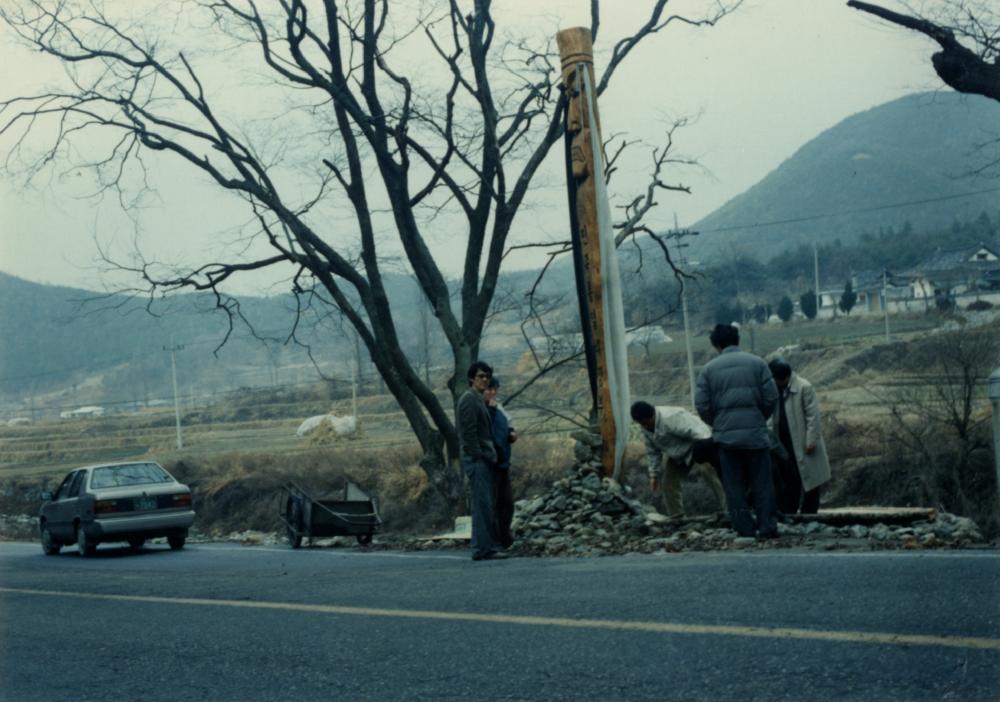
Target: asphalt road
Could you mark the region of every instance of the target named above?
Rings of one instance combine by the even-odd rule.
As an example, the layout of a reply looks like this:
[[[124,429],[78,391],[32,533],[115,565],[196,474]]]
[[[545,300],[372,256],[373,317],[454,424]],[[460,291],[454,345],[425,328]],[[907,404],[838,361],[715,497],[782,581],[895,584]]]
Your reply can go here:
[[[10,702],[108,700],[652,700],[930,700],[991,701],[1000,700],[1000,555],[997,551],[840,554],[774,551],[567,559],[524,559],[475,563],[459,552],[403,553],[194,544],[177,553],[156,545],[136,554],[105,544],[94,559],[82,559],[69,547],[58,557],[44,557],[37,544],[1,543],[0,548],[0,699]]]

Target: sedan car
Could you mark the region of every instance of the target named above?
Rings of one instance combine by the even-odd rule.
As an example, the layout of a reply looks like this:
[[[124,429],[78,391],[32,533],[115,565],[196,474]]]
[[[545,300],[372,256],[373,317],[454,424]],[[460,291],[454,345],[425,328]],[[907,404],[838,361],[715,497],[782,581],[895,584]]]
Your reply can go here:
[[[130,462],[89,466],[76,469],[66,476],[55,493],[43,493],[39,519],[40,538],[43,550],[48,555],[57,555],[63,545],[76,544],[81,556],[91,556],[101,542],[128,542],[133,549],[140,549],[147,539],[166,536],[170,549],[183,549],[189,528],[193,522],[192,493],[188,486],[180,483],[156,462]]]

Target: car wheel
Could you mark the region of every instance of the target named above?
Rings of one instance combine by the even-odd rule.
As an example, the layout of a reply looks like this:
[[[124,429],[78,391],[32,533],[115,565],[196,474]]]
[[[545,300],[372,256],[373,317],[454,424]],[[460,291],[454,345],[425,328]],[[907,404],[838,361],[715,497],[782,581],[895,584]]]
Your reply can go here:
[[[61,549],[61,545],[55,542],[47,525],[42,524],[40,531],[40,535],[43,552],[47,555],[58,555]]]
[[[143,546],[145,542],[145,538],[134,537],[127,540],[131,549],[136,550],[140,550]]]
[[[88,557],[93,556],[96,550],[96,543],[87,537],[86,533],[82,526],[77,526],[77,546],[79,553],[82,557]]]
[[[169,546],[172,550],[179,550],[183,548],[186,540],[186,536],[182,534],[178,535],[169,535],[167,539]]]
[[[357,542],[361,545],[366,546],[372,543],[373,537],[373,532],[367,532],[369,533],[357,534],[356,537]]]

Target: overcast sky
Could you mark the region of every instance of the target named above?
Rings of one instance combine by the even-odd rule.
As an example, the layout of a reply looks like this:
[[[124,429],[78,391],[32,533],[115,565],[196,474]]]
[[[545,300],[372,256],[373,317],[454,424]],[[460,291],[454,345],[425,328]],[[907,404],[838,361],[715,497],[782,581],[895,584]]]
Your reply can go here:
[[[697,116],[696,121],[677,136],[679,152],[699,160],[703,168],[665,176],[693,187],[693,195],[664,194],[650,223],[661,230],[672,226],[675,212],[682,226],[694,222],[760,180],[809,139],[852,114],[916,91],[942,88],[928,61],[935,45],[920,35],[892,27],[847,7],[845,0],[747,0],[741,9],[712,29],[692,29],[679,25],[647,40],[629,59],[600,101],[604,135],[620,132],[654,145],[670,117]],[[23,190],[23,178],[0,172],[0,270],[34,281],[99,288],[103,279],[95,267],[95,236],[114,250],[125,250],[137,234],[146,251],[204,251],[204,240],[234,241],[248,217],[241,207],[174,164],[162,164],[159,201],[149,206],[136,226],[116,213],[115,203],[93,204],[67,174],[50,181],[41,189]],[[559,147],[538,182],[529,210],[515,222],[518,242],[566,238],[566,203]],[[560,28],[590,24],[587,0],[496,0],[498,23],[515,31],[551,36]],[[53,80],[58,67],[41,55],[18,46],[7,31],[0,27],[0,95],[26,94]],[[650,3],[640,0],[608,2],[597,46],[596,68],[599,75],[612,41],[639,24]],[[648,158],[636,148],[611,187],[623,199],[645,188]],[[458,275],[462,263],[452,236],[438,236],[431,243],[448,275]],[[515,268],[539,266],[537,254],[511,259]],[[703,5],[699,0],[670,3],[679,9]],[[243,290],[262,289],[263,279],[243,283]]]

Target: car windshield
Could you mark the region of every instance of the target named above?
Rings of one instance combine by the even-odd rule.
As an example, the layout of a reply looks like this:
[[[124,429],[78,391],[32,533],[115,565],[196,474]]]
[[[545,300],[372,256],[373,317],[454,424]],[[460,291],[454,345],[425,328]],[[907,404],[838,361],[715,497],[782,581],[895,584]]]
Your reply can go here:
[[[162,468],[154,463],[138,463],[132,464],[103,467],[94,469],[92,475],[91,488],[103,488],[127,486],[156,483],[172,482],[173,478]]]

